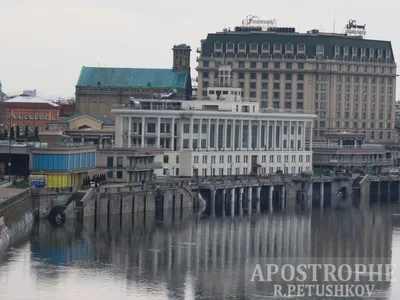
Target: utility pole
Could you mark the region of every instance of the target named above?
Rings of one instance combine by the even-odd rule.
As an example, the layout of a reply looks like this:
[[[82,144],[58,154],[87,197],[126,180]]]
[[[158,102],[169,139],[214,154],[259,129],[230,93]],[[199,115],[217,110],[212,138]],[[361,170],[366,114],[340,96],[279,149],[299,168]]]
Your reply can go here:
[[[11,181],[11,164],[12,166],[11,161],[11,119],[12,115],[11,117],[12,110],[10,110],[10,112],[9,116],[10,120],[9,125],[10,123],[9,130],[9,134],[8,132],[9,138],[9,152],[8,165],[9,181],[10,183]]]

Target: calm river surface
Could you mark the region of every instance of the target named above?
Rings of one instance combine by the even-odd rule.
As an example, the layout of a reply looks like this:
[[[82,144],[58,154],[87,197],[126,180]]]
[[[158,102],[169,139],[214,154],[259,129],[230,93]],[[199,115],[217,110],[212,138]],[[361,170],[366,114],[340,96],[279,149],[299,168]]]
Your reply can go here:
[[[53,228],[46,222],[35,225],[31,236],[0,259],[0,300],[47,300],[94,299],[99,300],[149,299],[153,300],[180,299],[266,299],[271,296],[271,286],[253,286],[250,281],[247,270],[254,268],[254,262],[277,261],[281,258],[290,258],[294,262],[307,258],[351,264],[356,261],[371,263],[380,262],[400,265],[400,206],[371,208],[367,211],[333,211],[284,214],[279,213],[238,217],[196,217],[192,220],[174,220],[155,221],[153,215],[141,216],[125,216],[121,222],[118,218],[97,220],[96,229],[93,220],[89,220],[82,226],[67,224],[61,228]],[[400,299],[400,287],[390,282],[375,284],[373,298],[364,297],[360,299]],[[292,299],[323,299],[312,296]]]

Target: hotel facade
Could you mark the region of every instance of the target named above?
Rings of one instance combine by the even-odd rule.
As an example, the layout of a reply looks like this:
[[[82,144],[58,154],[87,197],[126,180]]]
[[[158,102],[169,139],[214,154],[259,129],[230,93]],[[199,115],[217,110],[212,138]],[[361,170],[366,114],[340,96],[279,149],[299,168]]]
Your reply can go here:
[[[316,111],[317,117],[314,121],[313,140],[323,141],[327,132],[347,131],[364,133],[367,140],[373,140],[382,143],[393,143],[397,138],[395,127],[396,64],[393,54],[391,42],[365,39],[361,36],[351,36],[347,34],[325,33],[314,30],[303,33],[297,33],[294,28],[270,28],[265,31],[257,27],[238,27],[232,30],[209,34],[198,49],[198,95],[207,96],[207,88],[215,85],[227,69],[231,73],[232,84],[243,90],[243,97],[257,102],[263,108],[285,109],[295,111]],[[226,70],[220,70],[222,65]]]
[[[219,86],[207,88],[207,100],[182,101],[166,100],[137,100],[123,109],[112,109],[116,122],[115,142],[117,147],[138,148],[161,148],[165,155],[159,158],[164,166],[156,175],[187,176],[215,176],[228,175],[271,174],[280,170],[285,173],[296,173],[312,170],[312,151],[306,145],[306,138],[311,134],[315,114],[305,112],[293,113],[282,110],[262,109],[258,102],[249,102],[241,97],[241,89],[228,86],[221,80]]]

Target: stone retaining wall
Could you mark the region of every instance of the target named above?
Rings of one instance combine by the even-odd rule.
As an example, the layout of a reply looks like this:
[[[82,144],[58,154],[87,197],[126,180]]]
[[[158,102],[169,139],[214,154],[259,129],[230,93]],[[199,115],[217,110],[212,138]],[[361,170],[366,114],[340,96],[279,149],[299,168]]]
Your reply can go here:
[[[84,216],[104,215],[111,214],[121,214],[139,212],[154,211],[156,210],[157,200],[164,200],[163,210],[166,210],[174,208],[193,208],[193,199],[192,194],[183,187],[175,187],[156,190],[130,191],[122,188],[112,189],[107,189],[104,191],[92,193],[90,197],[86,198],[84,202]]]

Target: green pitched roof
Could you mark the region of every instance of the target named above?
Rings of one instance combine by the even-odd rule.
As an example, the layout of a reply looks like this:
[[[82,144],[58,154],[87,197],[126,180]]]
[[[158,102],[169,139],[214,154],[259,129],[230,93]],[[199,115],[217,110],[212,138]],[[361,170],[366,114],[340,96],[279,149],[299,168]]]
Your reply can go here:
[[[115,126],[115,124],[113,120],[100,115],[83,115],[77,114],[70,117],[67,117],[56,120],[49,122],[49,124],[68,124],[70,121],[79,117],[82,117],[87,116],[95,119],[103,123],[104,126]]]
[[[109,87],[132,88],[148,88],[171,89],[186,89],[188,80],[190,80],[189,72],[175,72],[171,69],[147,69],[125,68],[114,68],[92,67],[87,67],[83,66],[77,84],[78,87]]]
[[[234,42],[235,53],[238,53],[238,44],[243,43],[247,44],[247,53],[249,53],[250,44],[255,43],[259,45],[259,53],[261,53],[261,46],[264,42],[270,44],[271,54],[272,52],[273,44],[281,44],[283,49],[286,44],[290,44],[294,45],[294,54],[296,54],[297,48],[296,46],[302,44],[306,46],[306,56],[313,58],[316,56],[316,45],[324,45],[324,57],[334,58],[334,49],[336,45],[341,47],[345,46],[349,47],[350,54],[354,46],[357,50],[359,55],[361,48],[374,49],[391,50],[391,56],[390,60],[394,61],[392,46],[390,41],[372,40],[364,39],[359,37],[329,34],[308,34],[288,33],[282,34],[276,33],[258,32],[244,33],[229,32],[227,33],[220,33],[208,34],[207,38],[202,45],[201,57],[210,57],[214,52],[214,44],[219,42],[223,44],[223,51],[225,54],[227,42]]]

